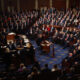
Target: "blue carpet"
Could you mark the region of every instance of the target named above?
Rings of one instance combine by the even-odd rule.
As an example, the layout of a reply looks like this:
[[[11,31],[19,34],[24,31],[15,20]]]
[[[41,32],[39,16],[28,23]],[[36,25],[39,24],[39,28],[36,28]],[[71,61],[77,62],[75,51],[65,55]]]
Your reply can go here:
[[[35,41],[31,41],[31,42],[33,45],[35,49],[35,55],[37,60],[40,64],[41,68],[43,68],[45,66],[43,65],[47,63],[48,64],[50,69],[52,69],[54,64],[57,64],[60,69],[61,67],[61,63],[64,58],[68,55],[68,49],[63,49],[63,47],[57,44],[54,44],[54,48],[55,56],[53,59],[52,55],[52,51],[53,45],[50,46],[50,53],[46,54],[41,52],[37,47],[38,47]]]
[[[41,68],[42,68],[45,66],[43,65],[47,63],[50,69],[52,69],[54,64],[57,64],[60,69],[61,69],[61,63],[64,58],[68,55],[68,49],[63,49],[63,47],[57,44],[54,44],[54,48],[55,56],[53,59],[52,54],[53,45],[50,46],[50,53],[46,54],[42,52],[40,51],[42,50],[39,50],[37,45],[36,42],[31,40],[31,42],[35,49],[35,55],[37,60],[40,64]],[[5,71],[5,64],[0,64],[0,71]],[[26,67],[30,69],[32,66],[33,65],[29,65]]]

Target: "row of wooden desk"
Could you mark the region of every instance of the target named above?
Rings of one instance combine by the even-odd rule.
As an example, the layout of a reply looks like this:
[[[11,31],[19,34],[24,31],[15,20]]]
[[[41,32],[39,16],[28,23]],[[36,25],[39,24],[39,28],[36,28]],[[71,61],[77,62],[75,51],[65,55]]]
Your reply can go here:
[[[34,62],[36,62],[36,59],[35,59],[35,54],[31,55],[31,53],[29,55],[28,53],[27,50],[25,50],[26,48],[30,48],[31,47],[31,44],[29,40],[25,35],[21,35],[20,33],[19,35],[15,34],[15,33],[10,33],[6,36],[6,39],[7,39],[7,44],[9,44],[9,42],[11,42],[14,43],[16,37],[16,35],[24,39],[25,45],[23,45],[23,47],[20,47],[17,45],[17,46],[15,50],[9,50],[9,48],[7,48],[7,46],[4,47],[4,46],[1,47],[2,48],[4,53],[8,53],[3,55],[7,55],[5,56],[6,58],[5,59],[6,59],[7,64],[9,62],[10,64],[15,64],[16,67],[19,67],[20,63],[24,63],[25,65],[30,65],[30,64],[33,64]],[[8,60],[8,57],[11,58]],[[23,51],[25,50],[26,52]],[[25,48],[25,49],[24,49]]]

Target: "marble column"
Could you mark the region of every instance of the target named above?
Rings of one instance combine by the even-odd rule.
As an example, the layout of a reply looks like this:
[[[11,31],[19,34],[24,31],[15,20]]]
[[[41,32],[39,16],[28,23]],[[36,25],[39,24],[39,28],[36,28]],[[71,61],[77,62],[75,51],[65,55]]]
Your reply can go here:
[[[1,7],[2,12],[4,12],[4,0],[1,0],[1,5],[0,3]]]
[[[66,11],[69,7],[69,0],[66,0]]]
[[[35,8],[37,11],[38,7],[38,0],[35,0]]]
[[[50,0],[50,8],[52,8],[52,0]]]

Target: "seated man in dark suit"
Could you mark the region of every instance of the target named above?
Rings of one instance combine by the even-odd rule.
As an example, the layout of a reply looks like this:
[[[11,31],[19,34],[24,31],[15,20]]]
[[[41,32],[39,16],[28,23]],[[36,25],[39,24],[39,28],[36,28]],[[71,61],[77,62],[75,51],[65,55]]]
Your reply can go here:
[[[20,52],[21,59],[23,63],[27,64],[26,60],[27,61],[29,62],[30,59],[30,63],[34,63],[36,61],[35,56],[35,51],[31,43],[27,43],[26,45]]]
[[[13,48],[13,42],[12,44],[11,40],[7,46],[11,51]]]
[[[48,64],[45,64],[45,68],[40,72],[45,73],[51,72],[52,71],[48,68]]]
[[[41,35],[39,36],[38,37],[36,41],[38,46],[40,46],[40,45],[43,40],[42,36]]]

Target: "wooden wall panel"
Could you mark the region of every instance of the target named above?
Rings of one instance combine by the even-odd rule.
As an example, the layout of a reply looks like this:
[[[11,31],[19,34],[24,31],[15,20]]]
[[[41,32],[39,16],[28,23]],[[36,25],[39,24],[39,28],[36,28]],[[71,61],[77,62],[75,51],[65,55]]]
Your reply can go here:
[[[40,10],[41,7],[45,7],[49,8],[50,6],[50,0],[38,0],[38,6]]]
[[[1,6],[1,0],[0,1],[0,13],[2,11]]]
[[[66,9],[66,0],[53,0],[52,5],[54,7],[59,10],[64,9]]]
[[[74,8],[75,7],[79,8],[80,6],[80,0],[70,0],[69,3],[69,8]]]
[[[20,0],[20,8],[24,10],[26,9],[30,10],[35,8],[35,0]]]
[[[28,10],[35,9],[35,0],[20,0],[20,7],[22,10],[28,9]],[[52,6],[60,10],[63,8],[63,9],[66,9],[66,0],[52,0]],[[14,9],[17,9],[17,0],[4,0],[4,9],[7,10],[8,6],[10,6],[10,7],[14,7]],[[41,7],[46,7],[49,8],[50,7],[50,0],[38,0],[38,7],[40,9]],[[74,5],[79,8],[80,7],[80,0],[69,0],[70,2],[69,2],[69,8],[73,7]],[[0,11],[1,11],[1,4],[0,4]],[[1,0],[0,0],[1,1]],[[1,3],[1,2],[0,2]]]
[[[79,7],[80,0],[76,0],[76,5],[75,3],[76,8],[80,8]]]
[[[4,7],[6,11],[8,9],[8,5],[10,7],[15,7],[13,8],[17,10],[17,0],[4,0]]]

